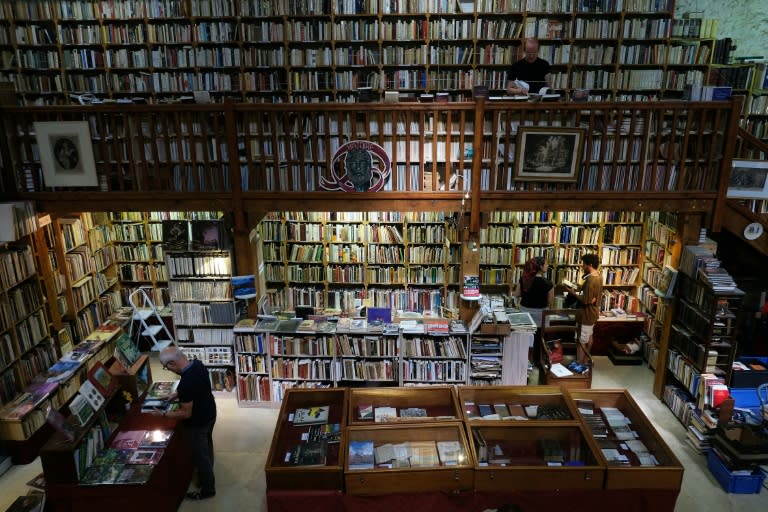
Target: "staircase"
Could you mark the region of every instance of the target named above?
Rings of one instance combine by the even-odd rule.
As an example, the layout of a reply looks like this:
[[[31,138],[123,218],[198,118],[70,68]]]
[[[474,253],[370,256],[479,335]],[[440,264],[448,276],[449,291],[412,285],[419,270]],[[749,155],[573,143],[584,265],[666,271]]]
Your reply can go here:
[[[172,334],[161,317],[156,306],[151,297],[152,291],[152,287],[143,286],[136,289],[129,296],[129,302],[132,308],[132,320],[130,326],[129,335],[133,340],[134,334],[136,328],[137,344],[141,337],[149,338],[152,342],[151,351],[160,351],[174,343],[174,339]]]

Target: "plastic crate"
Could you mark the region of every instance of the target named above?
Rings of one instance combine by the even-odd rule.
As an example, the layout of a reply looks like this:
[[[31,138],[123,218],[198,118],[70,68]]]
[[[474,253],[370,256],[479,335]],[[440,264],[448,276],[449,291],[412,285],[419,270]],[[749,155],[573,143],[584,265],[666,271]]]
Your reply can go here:
[[[744,494],[759,493],[766,475],[759,469],[754,472],[750,475],[733,475],[714,452],[710,450],[707,457],[707,465],[711,472],[727,493]]]

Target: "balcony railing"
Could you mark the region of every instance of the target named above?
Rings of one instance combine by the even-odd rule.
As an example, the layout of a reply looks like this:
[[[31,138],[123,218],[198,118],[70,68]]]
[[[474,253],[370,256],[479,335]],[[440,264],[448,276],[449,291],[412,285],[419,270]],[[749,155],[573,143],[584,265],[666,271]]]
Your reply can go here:
[[[462,103],[328,104],[99,105],[43,108],[0,107],[4,131],[5,191],[41,201],[70,200],[80,193],[125,201],[158,193],[170,194],[177,200],[203,194],[236,201],[261,198],[265,192],[275,201],[315,200],[334,196],[333,187],[345,173],[344,162],[336,152],[350,141],[370,141],[383,149],[384,158],[373,166],[390,164],[390,173],[375,198],[405,197],[422,200],[449,196],[452,201],[469,191],[473,197],[495,202],[516,198],[580,198],[664,197],[679,201],[703,200],[710,207],[724,199],[719,197],[731,161],[733,140],[738,124],[739,102],[565,103],[521,103],[483,100]],[[87,124],[95,165],[97,187],[50,187],[44,179],[36,121],[79,121]],[[537,169],[527,169],[542,143],[551,136],[567,144],[580,140],[582,148],[552,167],[540,167],[545,178],[537,179]]]

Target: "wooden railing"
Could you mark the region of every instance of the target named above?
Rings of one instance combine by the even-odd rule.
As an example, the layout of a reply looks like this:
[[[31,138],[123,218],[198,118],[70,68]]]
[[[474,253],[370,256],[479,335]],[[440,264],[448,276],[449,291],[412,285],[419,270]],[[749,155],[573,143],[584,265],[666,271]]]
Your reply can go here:
[[[542,207],[572,209],[624,209],[714,212],[713,223],[723,203],[734,139],[738,125],[739,99],[730,102],[568,103],[518,103],[480,99],[464,103],[332,104],[97,105],[64,107],[0,107],[5,137],[0,138],[5,166],[4,187],[11,195],[36,200],[44,210],[71,210],[75,201],[88,201],[90,209],[121,210],[141,204],[142,209],[212,209],[257,212],[278,209],[330,210],[455,209],[465,195],[481,210]],[[98,183],[97,187],[50,188],[43,179],[34,123],[42,121],[84,121],[89,127]],[[520,180],[516,173],[537,139],[528,135],[524,159],[519,136],[523,130],[563,135],[562,129],[580,129],[584,148],[574,164],[575,181]],[[321,180],[332,182],[345,173],[341,159],[333,160],[336,149],[352,140],[366,140],[382,146],[391,161],[391,174],[380,192],[348,192],[323,190]],[[568,174],[567,165],[554,173]]]

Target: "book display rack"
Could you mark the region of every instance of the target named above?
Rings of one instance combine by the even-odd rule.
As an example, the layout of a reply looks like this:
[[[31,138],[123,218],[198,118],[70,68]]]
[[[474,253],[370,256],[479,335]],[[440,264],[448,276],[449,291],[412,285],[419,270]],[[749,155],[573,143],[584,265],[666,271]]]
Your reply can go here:
[[[601,464],[607,467],[605,485],[606,489],[662,489],[679,490],[682,484],[683,466],[645,415],[627,390],[593,389],[570,389],[563,391],[577,408],[580,416],[590,432],[589,442],[597,447],[596,453]],[[597,421],[596,415],[605,418],[605,422]],[[628,426],[631,433],[625,434]]]
[[[569,499],[575,510],[587,510],[602,501],[626,500],[627,489],[639,490],[660,509],[672,511],[681,485],[683,468],[626,390],[567,390],[558,386],[426,387],[374,389],[288,390],[278,420],[267,463],[267,499],[270,510],[289,510],[310,497],[317,510],[354,509],[374,496],[377,511],[389,507],[441,502],[441,510],[481,510],[521,501],[532,510],[551,510],[553,491]],[[389,408],[399,416],[376,422],[376,409],[382,418]],[[400,412],[424,410],[426,416],[407,417]],[[301,447],[308,453],[304,462],[292,454]],[[340,439],[339,445],[317,443],[317,439]],[[348,414],[337,415],[344,396]],[[546,493],[546,503],[536,503],[541,493]],[[492,413],[481,418],[480,409],[489,409]],[[291,475],[291,480],[277,478],[280,474]]]
[[[471,2],[432,0],[416,4],[384,1],[305,4],[284,0],[269,3],[186,0],[170,4],[160,1],[133,3],[85,0],[69,2],[37,1],[28,5],[8,4],[0,11],[0,63],[24,102],[62,103],[69,94],[93,94],[97,99],[155,101],[207,91],[212,99],[260,102],[348,102],[383,96],[387,90],[434,100],[445,92],[461,98],[470,95],[473,86],[481,84],[496,92],[506,89],[506,67],[522,57],[522,39],[533,36],[541,40],[539,55],[552,63],[553,87],[564,90],[588,89],[592,99],[641,100],[661,94],[680,96],[686,84],[713,83],[724,71],[713,64],[715,30],[694,30],[686,20],[674,20],[674,0],[622,3],[611,2],[565,3],[478,0]]]
[[[348,402],[348,390],[342,388],[317,390],[315,389],[287,389],[281,406],[265,468],[267,489],[310,490],[343,490],[343,470],[347,454],[343,448],[345,442]],[[301,410],[310,414],[310,408],[325,409],[323,422],[321,417],[316,424],[296,423],[295,419]]]
[[[684,425],[688,426],[690,417],[694,410],[702,412],[707,408],[714,406],[710,392],[711,384],[729,384],[736,352],[738,323],[744,292],[737,288],[727,290],[715,290],[712,285],[699,276],[695,278],[689,275],[690,270],[681,264],[681,270],[678,274],[676,301],[669,342],[669,352],[665,376],[664,400]],[[694,269],[694,273],[701,272]]]

